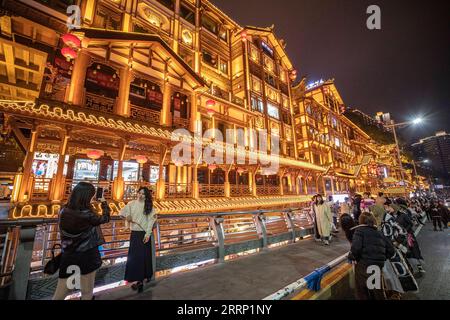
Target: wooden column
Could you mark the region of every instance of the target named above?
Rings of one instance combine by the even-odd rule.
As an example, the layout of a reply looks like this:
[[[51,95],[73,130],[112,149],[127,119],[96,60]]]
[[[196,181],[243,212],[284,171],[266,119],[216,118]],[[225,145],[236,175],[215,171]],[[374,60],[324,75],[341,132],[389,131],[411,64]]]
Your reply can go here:
[[[180,15],[179,16],[180,10],[180,0],[175,0],[174,16],[173,31],[173,39],[172,48],[174,52],[178,53],[179,44],[180,24],[180,19],[179,21]]]
[[[163,126],[171,126],[172,124],[171,103],[172,89],[170,84],[166,81],[164,82],[163,91],[163,104],[160,116],[160,124]]]
[[[23,167],[23,176],[22,183],[20,187],[18,199],[19,202],[25,202],[29,200],[32,191],[33,177],[32,170],[32,166],[34,158],[34,154],[37,144],[39,129],[35,125],[31,130],[31,136],[29,146],[24,160]]]
[[[65,157],[70,133],[66,130],[61,131],[61,143],[60,147],[57,171],[52,180],[52,193],[50,196],[50,200],[53,202],[58,203],[62,200],[64,195],[65,177],[63,174],[64,172]]]
[[[231,164],[230,167],[225,169],[224,173],[225,177],[224,188],[224,194],[226,198],[229,198],[231,195],[230,185],[229,178],[229,173],[231,169]]]
[[[119,94],[116,100],[115,105],[115,113],[119,115],[128,117],[130,114],[129,96],[130,90],[130,85],[132,78],[132,73],[131,68],[128,66],[119,70],[119,76],[120,80],[119,89]]]
[[[161,200],[164,199],[165,195],[165,180],[163,175],[163,171],[165,159],[167,154],[167,149],[163,146],[161,144],[160,148],[159,169],[159,176],[158,180],[156,184],[156,196],[157,200]]]
[[[198,199],[199,197],[199,188],[198,177],[198,173],[197,164],[194,163],[192,167],[192,196],[194,199]]]
[[[117,175],[114,180],[113,185],[113,196],[114,200],[118,201],[122,201],[123,200],[124,190],[123,167],[123,162],[127,146],[127,142],[126,141],[122,141],[121,143],[119,156],[118,163],[118,168]]]
[[[194,91],[191,96],[190,111],[190,125],[189,127],[191,132],[196,132],[197,128],[198,112],[197,113],[198,108],[197,103],[197,95]]]
[[[71,80],[68,89],[68,93],[66,97],[66,102],[75,105],[80,106],[84,104],[84,98],[85,84],[86,72],[89,65],[91,59],[85,49],[81,49],[78,53],[78,55],[74,63]]]

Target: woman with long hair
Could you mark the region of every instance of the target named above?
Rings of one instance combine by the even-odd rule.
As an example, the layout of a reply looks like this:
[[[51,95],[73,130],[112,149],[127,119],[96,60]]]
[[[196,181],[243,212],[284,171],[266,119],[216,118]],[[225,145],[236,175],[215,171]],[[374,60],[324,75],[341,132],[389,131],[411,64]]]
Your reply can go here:
[[[127,222],[131,223],[131,229],[130,242],[124,279],[129,282],[136,282],[132,285],[132,289],[142,293],[143,290],[144,280],[150,281],[153,275],[152,256],[152,252],[151,237],[154,224],[156,220],[156,212],[153,206],[152,196],[148,188],[142,187],[138,190],[137,199],[129,202],[120,212],[120,215],[125,218]]]
[[[73,266],[77,267],[81,274],[80,280],[81,300],[89,300],[93,299],[93,292],[96,270],[100,268],[102,264],[100,253],[98,247],[105,242],[99,226],[104,223],[108,223],[110,219],[110,210],[105,200],[101,198],[102,215],[99,215],[93,211],[91,203],[94,197],[96,190],[92,184],[85,182],[80,182],[74,188],[66,205],[61,211],[59,218],[59,229],[61,240],[62,253],[59,271],[59,277],[56,290],[53,297],[54,300],[61,300],[65,298],[70,290],[67,285],[67,278],[74,274]]]
[[[323,201],[322,195],[318,194],[315,198],[315,203],[314,201],[313,208],[316,216],[318,231],[321,239],[325,245],[329,245],[330,236],[332,223],[332,215],[330,206]]]

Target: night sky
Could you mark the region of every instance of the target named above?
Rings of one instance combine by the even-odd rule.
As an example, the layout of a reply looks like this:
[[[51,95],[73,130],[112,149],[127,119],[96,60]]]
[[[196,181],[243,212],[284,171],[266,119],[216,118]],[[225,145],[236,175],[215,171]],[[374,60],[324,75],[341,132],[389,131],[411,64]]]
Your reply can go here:
[[[438,130],[450,130],[450,1],[374,0],[270,0],[211,0],[221,9],[239,24],[265,27],[275,24],[275,35],[287,41],[287,51],[300,76],[307,76],[309,82],[320,79],[335,78],[337,87],[347,106],[357,108],[371,115],[378,111],[390,112],[397,122],[410,120],[417,115],[426,115],[426,123],[418,127],[402,129],[402,134],[408,141],[433,134]],[[366,8],[373,3],[381,7],[381,30],[368,30],[366,26],[367,17]]]

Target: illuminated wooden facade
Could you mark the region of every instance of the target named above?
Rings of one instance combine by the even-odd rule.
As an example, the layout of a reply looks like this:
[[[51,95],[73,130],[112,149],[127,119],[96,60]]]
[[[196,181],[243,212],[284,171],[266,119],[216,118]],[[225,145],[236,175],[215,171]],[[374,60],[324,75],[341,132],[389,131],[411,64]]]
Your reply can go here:
[[[364,131],[343,115],[345,104],[335,85],[334,80],[320,81],[306,86],[304,80],[293,89],[294,103],[294,116],[298,155],[306,161],[329,168],[324,175],[321,191],[328,194],[362,192],[375,192],[383,186],[383,178],[390,177],[398,178],[400,174],[398,165],[395,161],[394,150],[391,146],[384,146],[373,141]]]
[[[156,0],[110,0],[58,1],[6,0],[1,22],[0,57],[0,112],[4,115],[2,127],[27,150],[22,171],[16,174],[12,199],[14,206],[12,218],[53,216],[76,183],[88,178],[94,185],[104,187],[114,213],[132,197],[139,186],[146,185],[153,189],[161,212],[192,212],[285,206],[308,200],[308,195],[320,190],[326,167],[300,157],[295,133],[291,83],[297,74],[284,50],[285,43],[276,37],[272,28],[241,27],[208,1]],[[245,157],[245,164],[219,164],[213,167],[193,159],[193,164],[184,165],[171,158],[171,150],[179,142],[172,139],[173,130],[204,131],[217,128],[225,137],[227,128],[233,130],[235,143],[221,144],[214,137],[200,138],[204,142],[219,145]],[[279,170],[264,175],[260,165],[247,161],[259,143],[251,133],[255,129],[278,135],[280,139]],[[68,4],[79,4],[81,9],[81,28],[68,32],[65,10]],[[68,34],[82,41],[75,51],[66,50]],[[243,148],[236,147],[237,133],[241,129],[245,132]],[[269,161],[273,156],[263,154]]]

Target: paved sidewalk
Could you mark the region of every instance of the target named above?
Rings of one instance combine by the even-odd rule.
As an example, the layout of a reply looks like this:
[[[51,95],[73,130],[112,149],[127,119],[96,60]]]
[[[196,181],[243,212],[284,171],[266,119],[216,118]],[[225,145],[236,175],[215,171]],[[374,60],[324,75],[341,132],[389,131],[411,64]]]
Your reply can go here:
[[[404,295],[403,300],[450,300],[450,229],[444,229],[444,231],[433,231],[433,227],[431,222],[427,222],[419,234],[417,238],[424,260],[424,267],[426,272],[422,277],[417,279],[419,289],[419,293],[408,293]]]
[[[156,286],[147,289],[141,294],[134,293],[129,287],[116,288],[105,292],[98,297],[99,300],[125,299],[146,300],[230,300],[261,299],[273,293],[287,285],[312,272],[315,268],[320,267],[347,252],[350,246],[348,242],[343,236],[341,230],[339,238],[333,238],[329,247],[317,242],[310,238],[302,240],[297,243],[275,248],[249,256],[195,270],[172,275],[168,277],[157,280]]]

